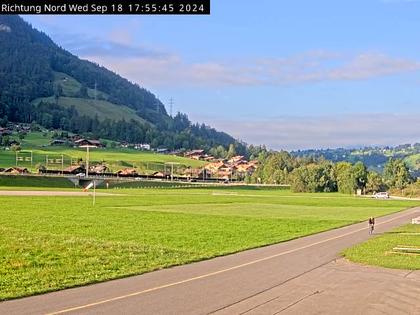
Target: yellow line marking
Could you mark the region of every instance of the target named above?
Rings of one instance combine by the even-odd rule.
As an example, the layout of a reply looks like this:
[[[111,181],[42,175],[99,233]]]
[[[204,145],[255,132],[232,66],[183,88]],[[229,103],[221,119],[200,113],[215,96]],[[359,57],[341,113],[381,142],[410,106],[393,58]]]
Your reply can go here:
[[[45,315],[53,315],[66,313],[99,305],[124,299],[167,288],[186,283],[206,278],[248,266],[252,265],[275,258],[299,251],[308,248],[324,243],[351,235],[359,232],[368,229],[368,227],[360,228],[360,229],[327,239],[310,244],[297,248],[279,253],[259,259],[214,272],[167,284],[144,290],[108,299],[100,300],[100,301],[87,304],[62,310],[54,312],[48,313]],[[410,212],[377,224],[376,226],[388,223],[394,221],[398,219],[413,214]]]

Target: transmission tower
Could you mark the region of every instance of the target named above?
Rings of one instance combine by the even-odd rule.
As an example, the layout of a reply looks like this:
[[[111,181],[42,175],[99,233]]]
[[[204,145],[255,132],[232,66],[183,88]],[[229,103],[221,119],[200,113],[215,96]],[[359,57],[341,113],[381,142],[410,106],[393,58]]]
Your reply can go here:
[[[173,117],[173,109],[174,101],[172,97],[171,97],[169,102],[170,106],[170,116]]]

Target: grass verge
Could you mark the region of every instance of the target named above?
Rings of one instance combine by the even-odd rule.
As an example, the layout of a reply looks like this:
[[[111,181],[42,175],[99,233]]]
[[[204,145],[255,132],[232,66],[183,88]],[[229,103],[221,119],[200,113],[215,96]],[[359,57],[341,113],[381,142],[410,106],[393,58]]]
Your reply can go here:
[[[420,249],[420,225],[408,224],[391,231],[375,237],[366,242],[353,247],[343,252],[344,256],[351,261],[363,264],[397,269],[414,270],[420,270],[420,252],[405,250],[398,250],[398,248],[409,248]]]

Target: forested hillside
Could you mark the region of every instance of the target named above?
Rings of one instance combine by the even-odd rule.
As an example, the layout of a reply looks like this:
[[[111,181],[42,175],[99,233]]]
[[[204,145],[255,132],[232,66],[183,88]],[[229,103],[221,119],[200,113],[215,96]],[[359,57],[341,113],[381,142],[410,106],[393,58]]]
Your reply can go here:
[[[293,151],[292,155],[299,157],[323,158],[335,162],[341,162],[341,161],[353,163],[361,162],[365,164],[368,168],[379,172],[383,172],[385,165],[391,157],[392,158],[403,159],[409,168],[412,174],[417,177],[420,176],[420,143],[413,144],[407,144],[399,145],[394,147],[390,146],[378,147],[367,147],[356,149],[347,149],[343,148],[331,149],[307,150]]]
[[[171,149],[211,148],[220,145],[227,147],[236,141],[230,136],[203,124],[192,124],[185,114],[177,114],[174,118],[168,115],[163,104],[154,94],[110,71],[89,61],[82,60],[56,45],[47,35],[34,29],[18,16],[0,16],[0,124],[4,124],[8,121],[29,123],[36,122],[48,128],[57,128],[79,133],[122,141],[151,143],[155,147],[164,147]],[[96,108],[97,114],[91,107]]]

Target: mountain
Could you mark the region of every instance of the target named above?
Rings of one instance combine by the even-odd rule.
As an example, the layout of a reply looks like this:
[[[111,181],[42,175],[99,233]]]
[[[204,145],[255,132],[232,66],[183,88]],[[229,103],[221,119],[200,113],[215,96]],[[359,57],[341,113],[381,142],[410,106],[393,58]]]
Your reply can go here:
[[[191,123],[187,115],[179,113],[173,118],[168,115],[163,104],[154,94],[107,69],[91,62],[80,59],[57,45],[45,34],[33,28],[19,16],[0,16],[0,124],[4,124],[8,121],[30,123],[34,122],[48,128],[56,128],[78,133],[121,141],[150,143],[155,147],[165,147],[171,149],[186,149],[199,148],[208,149],[221,145],[227,148],[231,144],[236,142],[234,138],[223,132],[217,131],[209,126]],[[240,150],[244,145],[236,143]]]

